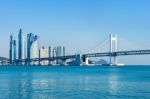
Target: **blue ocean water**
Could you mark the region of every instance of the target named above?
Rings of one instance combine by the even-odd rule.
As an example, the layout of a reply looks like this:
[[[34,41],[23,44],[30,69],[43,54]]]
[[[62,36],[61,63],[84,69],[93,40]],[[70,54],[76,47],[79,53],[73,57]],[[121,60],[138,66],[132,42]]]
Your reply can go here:
[[[135,66],[115,67],[79,67],[75,66],[67,67],[60,66],[62,67],[34,66],[1,66],[0,69],[0,99],[150,99],[150,66]]]

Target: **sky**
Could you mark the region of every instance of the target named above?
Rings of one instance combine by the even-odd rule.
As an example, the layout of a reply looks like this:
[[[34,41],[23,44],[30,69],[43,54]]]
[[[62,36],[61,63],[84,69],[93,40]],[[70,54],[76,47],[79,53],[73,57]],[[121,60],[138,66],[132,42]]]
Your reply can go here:
[[[90,49],[93,49],[91,52],[99,52],[101,45],[98,44],[100,43],[111,34],[117,34],[120,41],[118,41],[120,49],[124,50],[141,49],[150,49],[150,12],[149,14],[150,8],[150,0],[0,0],[0,46],[1,44],[0,52],[0,56],[8,57],[9,53],[9,38],[10,34],[14,34],[17,37],[19,29],[22,28],[24,33],[33,33],[40,36],[40,46],[55,46],[62,45],[66,46],[67,52],[69,54],[80,53],[78,52],[84,53],[88,53]],[[119,57],[119,62],[127,64],[150,64],[150,55],[142,56],[131,56]],[[95,51],[93,47],[97,45]]]

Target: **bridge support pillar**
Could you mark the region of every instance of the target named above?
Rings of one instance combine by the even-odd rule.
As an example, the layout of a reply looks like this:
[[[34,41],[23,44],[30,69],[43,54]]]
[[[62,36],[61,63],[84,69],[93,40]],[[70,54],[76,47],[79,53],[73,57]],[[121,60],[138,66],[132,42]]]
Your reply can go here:
[[[84,65],[88,65],[89,64],[88,60],[89,62],[88,57],[84,57],[82,58],[83,62]]]
[[[76,57],[76,62],[79,67],[81,64],[81,55],[79,53]]]
[[[88,58],[86,58],[85,63],[87,66],[89,63],[89,62]]]
[[[66,65],[66,60],[62,60],[62,64],[65,65]]]
[[[114,59],[114,64],[117,65],[117,56],[115,56]]]
[[[110,65],[117,65],[117,56],[110,56]]]
[[[52,65],[52,60],[49,59],[48,61],[48,65]]]
[[[39,49],[39,54],[38,61],[38,65],[41,65],[41,51]]]

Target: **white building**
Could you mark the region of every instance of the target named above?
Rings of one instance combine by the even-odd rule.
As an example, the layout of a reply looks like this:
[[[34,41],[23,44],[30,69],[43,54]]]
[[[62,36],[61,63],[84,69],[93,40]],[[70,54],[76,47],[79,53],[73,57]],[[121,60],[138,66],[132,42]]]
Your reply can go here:
[[[31,45],[31,50],[30,48],[31,54],[30,52],[31,59],[39,58],[39,37],[38,36],[34,36],[34,39]],[[37,65],[38,63],[39,62],[34,62],[32,63]]]

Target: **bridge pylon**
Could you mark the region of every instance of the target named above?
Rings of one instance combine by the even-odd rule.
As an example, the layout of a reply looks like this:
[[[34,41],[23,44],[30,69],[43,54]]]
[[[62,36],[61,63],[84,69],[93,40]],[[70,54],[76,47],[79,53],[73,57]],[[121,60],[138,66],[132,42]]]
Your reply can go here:
[[[110,34],[110,65],[117,65],[117,56],[112,55],[112,52],[117,52],[118,50],[118,42],[117,35],[114,35]]]

